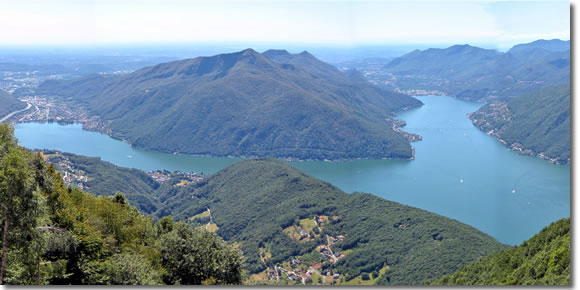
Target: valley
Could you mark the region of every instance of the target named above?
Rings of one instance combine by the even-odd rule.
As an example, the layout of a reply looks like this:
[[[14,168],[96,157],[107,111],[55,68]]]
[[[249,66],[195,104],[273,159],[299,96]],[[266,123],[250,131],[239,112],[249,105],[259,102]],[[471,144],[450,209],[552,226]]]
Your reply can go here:
[[[563,1],[403,1],[326,0],[322,1],[180,0],[53,1],[21,0],[4,4],[0,16],[0,96],[0,287],[59,285],[162,286],[330,287],[335,286],[405,287],[490,286],[573,286],[572,236],[574,189],[572,48],[574,3]]]

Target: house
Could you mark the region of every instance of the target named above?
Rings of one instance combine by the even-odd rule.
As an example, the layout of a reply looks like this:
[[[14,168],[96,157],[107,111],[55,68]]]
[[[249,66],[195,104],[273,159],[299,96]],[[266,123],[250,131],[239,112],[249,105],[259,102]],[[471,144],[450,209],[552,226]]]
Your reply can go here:
[[[339,279],[340,277],[341,276],[337,273],[336,273],[331,277],[334,279]]]

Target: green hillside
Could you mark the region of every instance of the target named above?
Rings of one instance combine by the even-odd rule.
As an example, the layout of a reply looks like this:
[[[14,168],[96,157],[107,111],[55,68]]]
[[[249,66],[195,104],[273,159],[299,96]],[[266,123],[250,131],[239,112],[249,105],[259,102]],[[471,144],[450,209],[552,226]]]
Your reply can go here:
[[[39,95],[61,95],[68,101],[75,101],[103,120],[116,138],[123,139],[135,146],[157,151],[220,156],[271,156],[304,159],[388,158],[412,158],[412,147],[403,135],[393,130],[392,119],[394,112],[421,105],[420,101],[404,95],[374,87],[364,80],[344,74],[334,67],[318,60],[309,53],[291,54],[285,51],[268,51],[262,54],[248,48],[241,52],[169,62],[145,68],[112,80],[104,77],[89,77],[78,80],[45,82],[36,90]]]
[[[47,161],[54,164],[56,168],[62,172],[75,175],[83,180],[78,181],[74,176],[71,185],[77,185],[82,184],[82,190],[99,195],[113,195],[117,193],[123,193],[129,202],[143,213],[149,214],[155,212],[160,206],[157,196],[160,190],[161,185],[144,172],[140,170],[128,168],[119,167],[98,158],[87,157],[73,154],[46,150],[42,152]],[[86,176],[86,180],[81,178]]]
[[[511,147],[527,154],[539,155],[558,163],[569,163],[570,159],[570,85],[564,85],[555,87],[548,87],[529,94],[516,97],[506,103],[497,102],[486,105],[470,116],[475,126],[486,132],[490,132]]]
[[[20,101],[15,97],[11,95],[4,91],[0,90],[0,119],[4,118],[7,115],[12,112],[26,108],[26,103]]]
[[[545,228],[533,237],[516,247],[492,254],[480,259],[476,262],[462,267],[453,274],[446,275],[430,284],[433,285],[570,285],[571,266],[570,253],[570,218],[566,218],[556,222]]]
[[[434,279],[480,257],[506,247],[493,238],[459,222],[422,210],[391,202],[372,195],[363,193],[347,194],[329,184],[306,175],[283,162],[272,159],[244,160],[197,182],[179,186],[181,178],[175,178],[160,184],[148,197],[156,202],[158,209],[153,215],[158,218],[169,215],[195,226],[210,229],[226,240],[236,243],[244,253],[245,259],[244,268],[249,271],[250,277],[246,283],[266,283],[268,271],[273,271],[276,267],[291,268],[289,264],[294,257],[301,260],[299,273],[304,274],[311,267],[320,264],[319,272],[340,274],[340,279],[329,279],[326,284],[376,284],[397,285],[418,284],[427,279]],[[141,175],[130,176],[138,171],[113,166],[97,159],[62,153],[61,157],[52,157],[46,152],[49,160],[57,161],[67,155],[75,164],[70,168],[82,168],[91,176],[103,176],[120,175],[123,179],[110,178],[107,188],[124,188],[128,199],[139,193],[139,186],[125,187],[124,179],[139,180]],[[344,235],[344,240],[335,241],[332,246],[338,260],[333,264],[318,246],[328,244],[326,236],[337,238]],[[90,186],[87,190],[100,191],[99,186]],[[136,205],[146,208],[138,199]],[[320,222],[314,223],[316,217],[322,218]],[[284,281],[292,283],[287,277],[283,277]],[[307,284],[317,284],[313,279]]]
[[[195,221],[197,215],[210,208],[213,220],[219,227],[216,233],[226,240],[239,242],[246,258],[246,266],[250,273],[259,273],[298,256],[308,267],[323,261],[322,269],[341,275],[340,282],[346,282],[365,274],[387,270],[376,283],[398,285],[417,284],[426,279],[431,279],[453,271],[463,264],[505,247],[489,236],[471,227],[445,217],[362,193],[348,194],[329,184],[308,176],[280,161],[272,159],[258,159],[239,162],[194,185],[182,189],[179,193],[165,202],[165,207],[156,214],[160,216],[171,213],[179,219]],[[333,237],[345,236],[344,241],[335,242],[333,251],[346,255],[334,263],[321,256],[316,246],[327,243],[325,235]],[[315,226],[313,219],[323,216],[324,221]]]
[[[196,228],[181,222],[175,223],[170,216],[156,222],[140,213],[120,194],[113,196],[95,196],[75,188],[66,187],[59,172],[43,160],[40,154],[28,152],[16,145],[12,128],[6,125],[0,125],[0,222],[2,226],[0,231],[3,262],[0,266],[0,284],[13,285],[78,285],[82,284],[97,285],[229,284],[240,284],[242,279],[242,257],[240,252],[210,232]]]

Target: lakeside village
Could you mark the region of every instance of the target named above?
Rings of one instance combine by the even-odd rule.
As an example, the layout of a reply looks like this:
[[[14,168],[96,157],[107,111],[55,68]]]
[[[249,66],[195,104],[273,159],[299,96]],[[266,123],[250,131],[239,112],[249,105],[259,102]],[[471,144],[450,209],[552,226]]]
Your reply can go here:
[[[70,186],[77,187],[82,190],[86,190],[90,191],[90,182],[94,179],[91,178],[89,173],[81,169],[72,162],[67,154],[63,154],[62,152],[50,150],[43,150],[45,151],[40,151],[46,161],[54,164],[55,168],[62,173],[62,177],[65,183]],[[175,187],[183,186],[188,184],[197,183],[203,180],[206,176],[199,173],[187,173],[176,171],[172,172],[165,170],[158,170],[156,171],[146,171],[145,173],[157,182],[161,184],[167,182],[172,179],[181,179],[178,183],[174,184]]]

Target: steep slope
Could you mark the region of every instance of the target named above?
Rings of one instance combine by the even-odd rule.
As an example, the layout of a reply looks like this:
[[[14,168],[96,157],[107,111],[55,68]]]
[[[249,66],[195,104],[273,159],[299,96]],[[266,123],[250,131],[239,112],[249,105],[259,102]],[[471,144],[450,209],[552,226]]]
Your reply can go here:
[[[556,222],[545,228],[533,237],[516,247],[492,254],[480,259],[476,262],[462,267],[454,273],[443,277],[431,283],[431,285],[570,285],[570,267],[571,263],[570,256],[570,218],[566,218]]]
[[[468,116],[475,126],[488,133],[495,136],[510,147],[526,154],[537,155],[557,163],[570,163],[570,85],[563,85],[554,87],[548,87],[529,94],[516,97],[507,103],[497,102],[488,104]]]
[[[462,99],[475,101],[499,98],[506,99],[536,90],[549,85],[557,85],[569,82],[570,74],[570,42],[558,40],[540,40],[530,43],[517,45],[505,53],[473,47],[468,45],[454,46],[444,49],[428,49],[424,51],[416,50],[393,60],[384,67],[384,72],[392,74],[392,81],[397,89],[404,90],[413,90],[417,89],[434,90],[455,96]]]
[[[170,213],[178,218],[195,222],[199,218],[201,225],[209,221],[199,217],[210,209],[213,222],[219,227],[216,233],[227,240],[239,242],[246,258],[247,268],[252,274],[284,266],[295,256],[302,261],[301,267],[307,268],[322,262],[321,271],[330,271],[343,277],[337,281],[345,282],[360,278],[364,273],[379,273],[376,282],[380,284],[417,284],[426,279],[434,279],[480,257],[506,247],[489,236],[471,227],[445,217],[362,193],[348,194],[329,184],[306,175],[280,161],[272,159],[258,159],[239,162],[219,172],[200,183],[185,187],[167,201],[164,208],[157,213],[160,217]],[[332,240],[330,236],[339,240],[331,246],[338,261],[323,255],[322,245],[326,246]]]
[[[0,119],[4,118],[4,117],[12,112],[26,108],[26,104],[20,101],[15,97],[11,95],[4,91],[0,90]]]
[[[156,197],[161,185],[144,172],[136,169],[119,167],[98,158],[93,158],[67,153],[45,150],[42,154],[48,162],[53,163],[58,170],[72,176],[79,172],[85,178],[79,177],[81,181],[72,178],[71,185],[77,185],[82,184],[81,188],[85,191],[98,195],[113,195],[117,193],[123,193],[129,202],[143,213],[150,214],[156,211],[161,206]]]
[[[307,52],[296,55],[282,52],[276,57],[271,53],[261,54],[250,49],[239,52],[172,62],[145,68],[119,78],[110,83],[106,80],[77,80],[82,84],[45,83],[38,88],[40,93],[72,97],[108,123],[114,137],[123,139],[136,146],[158,151],[225,156],[272,156],[305,159],[378,158],[412,158],[412,149],[402,134],[393,131],[391,119],[393,112],[422,104],[416,99],[377,88],[360,79],[352,78],[333,67],[318,60]],[[75,90],[75,86],[92,88],[84,91]]]

